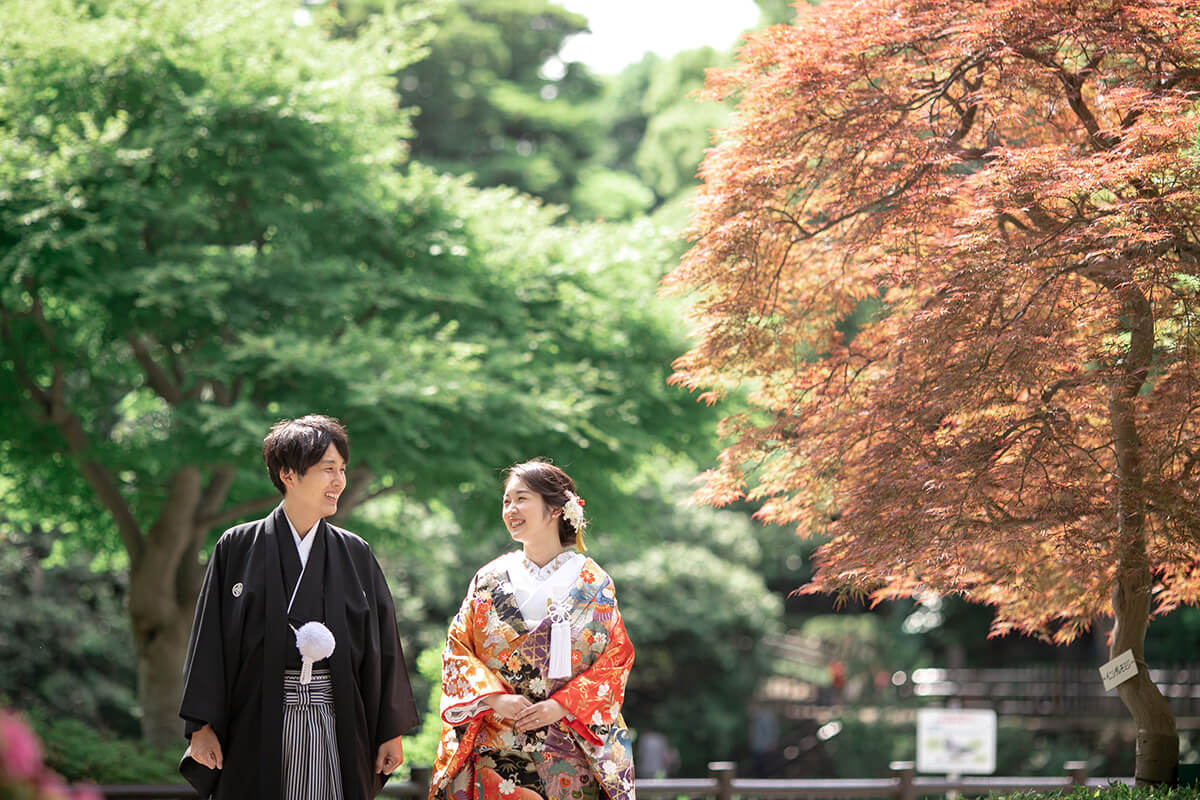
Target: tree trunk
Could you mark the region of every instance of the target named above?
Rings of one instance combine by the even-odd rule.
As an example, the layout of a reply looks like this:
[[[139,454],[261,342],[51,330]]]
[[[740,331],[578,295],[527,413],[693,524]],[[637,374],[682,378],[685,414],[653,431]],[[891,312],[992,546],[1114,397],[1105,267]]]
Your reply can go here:
[[[132,562],[130,574],[129,611],[138,662],[138,689],[143,718],[143,738],[157,746],[178,745],[182,751],[182,722],[178,714],[183,682],[183,666],[200,583],[198,552],[204,530],[195,523],[203,492],[201,472],[196,467],[184,467],[171,476],[161,514],[142,541],[137,559]]]
[[[128,611],[138,660],[138,688],[144,738],[157,746],[182,746],[182,722],[178,715],[183,683],[183,666],[203,570],[198,554],[207,531],[278,500],[272,495],[223,509],[237,472],[233,465],[183,466],[170,475],[161,512],[149,532],[144,532],[111,467],[96,458],[91,436],[80,417],[70,408],[68,368],[54,360],[48,387],[31,377],[37,372],[16,357],[17,378],[33,402],[33,418],[54,425],[99,505],[109,512],[130,560]],[[128,339],[133,355],[145,371],[146,384],[172,407],[185,400],[185,393],[173,373],[155,362],[147,342],[132,333]],[[25,285],[32,298],[30,311],[52,354],[58,353],[53,327],[45,318],[37,284],[31,278]],[[239,389],[209,382],[222,407],[234,404]],[[7,325],[0,325],[0,337],[8,344],[12,339]]]
[[[143,715],[142,722],[143,738],[156,747],[177,747],[181,753],[185,746],[183,735],[183,723],[178,714],[183,685],[183,666],[193,617],[190,609],[177,607],[168,615],[158,615],[153,622],[131,615],[138,661],[138,694]]]
[[[206,484],[199,467],[183,467],[171,476],[160,516],[145,536],[140,538],[130,574],[129,612],[138,662],[138,690],[141,709],[143,738],[156,746],[183,747],[183,722],[178,715],[183,687],[183,669],[197,600],[205,570],[199,556],[208,532],[262,511],[278,501],[278,495],[270,494],[227,508],[222,508],[235,477],[234,468],[225,466],[214,469]]]
[[[1134,659],[1138,664],[1138,674],[1117,687],[1117,691],[1137,726],[1135,781],[1141,786],[1175,782],[1177,765],[1180,760],[1180,738],[1175,727],[1175,717],[1166,699],[1150,679],[1142,645],[1145,639],[1147,613],[1141,612],[1140,607],[1148,607],[1148,603],[1137,599],[1127,602],[1122,595],[1127,595],[1127,591],[1119,580],[1112,594],[1112,604],[1117,621],[1110,651],[1114,657],[1129,649],[1133,650]],[[1123,615],[1128,619],[1128,625],[1122,619]]]
[[[1138,785],[1170,784],[1175,782],[1179,752],[1179,742],[1175,719],[1166,699],[1150,679],[1144,653],[1144,642],[1151,606],[1152,578],[1143,535],[1136,537],[1141,543],[1122,550],[1118,565],[1118,575],[1114,585],[1112,600],[1114,616],[1114,624],[1110,649],[1110,659],[1128,650],[1132,650],[1138,668],[1137,675],[1118,686],[1119,695],[1135,720],[1137,730],[1135,779]]]
[[[1153,346],[1153,317],[1149,302],[1131,281],[1111,281],[1110,285],[1121,299],[1129,323],[1131,338],[1121,377],[1110,386],[1109,411],[1117,463],[1117,571],[1112,594],[1114,621],[1110,651],[1110,658],[1132,649],[1138,674],[1120,685],[1117,692],[1135,720],[1137,730],[1135,780],[1138,785],[1173,784],[1176,778],[1179,744],[1175,719],[1166,699],[1150,679],[1144,653],[1144,642],[1151,609],[1152,571],[1147,548],[1140,438],[1137,423],[1137,399],[1148,372]]]

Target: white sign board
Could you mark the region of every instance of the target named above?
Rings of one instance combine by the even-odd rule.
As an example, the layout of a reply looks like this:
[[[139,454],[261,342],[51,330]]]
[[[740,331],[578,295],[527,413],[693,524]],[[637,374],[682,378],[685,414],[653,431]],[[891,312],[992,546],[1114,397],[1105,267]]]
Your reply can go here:
[[[917,719],[917,771],[924,773],[961,774],[992,774],[996,767],[996,742],[997,716],[993,709],[919,709]]]
[[[1122,683],[1136,676],[1138,669],[1131,649],[1128,649],[1099,668],[1105,690],[1110,691]]]

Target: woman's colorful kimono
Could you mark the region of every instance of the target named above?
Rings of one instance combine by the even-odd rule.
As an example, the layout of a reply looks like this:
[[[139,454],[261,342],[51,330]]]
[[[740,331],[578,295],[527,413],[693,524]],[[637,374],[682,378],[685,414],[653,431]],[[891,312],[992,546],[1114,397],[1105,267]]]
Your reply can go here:
[[[443,730],[430,790],[431,799],[444,789],[453,800],[481,798],[504,800],[544,798],[551,800],[605,796],[614,800],[634,800],[634,775],[629,733],[620,714],[626,683],[635,655],[618,610],[612,580],[589,556],[566,599],[571,627],[571,678],[554,680],[548,677],[551,622],[549,616],[531,630],[518,610],[504,556],[479,569],[449,630],[443,662],[441,711]],[[501,693],[521,694],[536,702],[552,697],[568,711],[568,716],[546,728],[521,733],[479,701],[485,696]],[[525,780],[502,779],[515,768],[526,771]]]

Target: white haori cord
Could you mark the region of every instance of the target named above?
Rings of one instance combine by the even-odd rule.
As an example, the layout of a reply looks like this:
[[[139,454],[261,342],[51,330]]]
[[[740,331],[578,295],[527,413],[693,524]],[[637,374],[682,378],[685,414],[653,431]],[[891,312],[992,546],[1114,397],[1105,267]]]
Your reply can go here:
[[[330,656],[335,648],[335,638],[331,631],[322,623],[317,621],[311,621],[304,624],[298,629],[293,628],[296,636],[296,643],[302,658],[302,665],[300,677],[300,683],[305,685],[311,682],[314,663]]]
[[[552,619],[548,677],[552,679],[562,679],[571,677],[571,628],[567,611],[556,603],[551,602],[548,615]]]
[[[302,658],[300,683],[306,685],[311,682],[314,663],[330,656],[335,648],[335,638],[331,631],[322,623],[317,621],[309,621],[297,629],[289,624],[296,637],[296,644]],[[307,567],[307,560],[302,565],[301,573],[296,582],[285,614],[290,614]]]

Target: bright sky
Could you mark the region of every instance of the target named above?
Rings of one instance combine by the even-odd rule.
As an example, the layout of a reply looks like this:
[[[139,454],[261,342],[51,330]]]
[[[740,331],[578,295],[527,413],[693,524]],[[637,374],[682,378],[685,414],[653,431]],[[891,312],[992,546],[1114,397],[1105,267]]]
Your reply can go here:
[[[705,46],[723,49],[732,47],[740,34],[758,24],[759,10],[753,0],[557,0],[561,5],[588,18],[591,33],[578,35],[568,40],[560,54],[564,61],[582,61],[599,74],[611,74],[640,59],[648,50],[666,58],[680,51]]]

